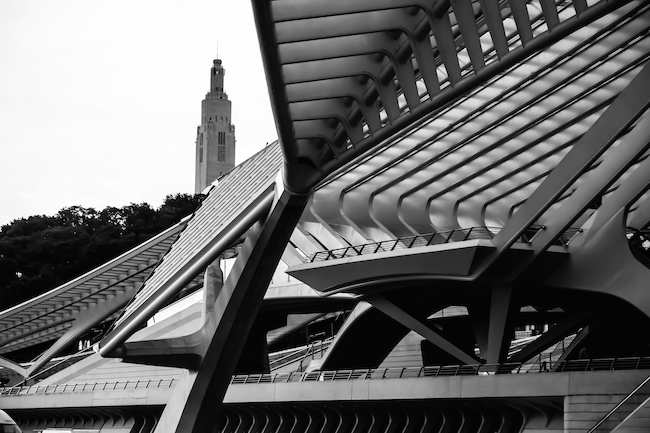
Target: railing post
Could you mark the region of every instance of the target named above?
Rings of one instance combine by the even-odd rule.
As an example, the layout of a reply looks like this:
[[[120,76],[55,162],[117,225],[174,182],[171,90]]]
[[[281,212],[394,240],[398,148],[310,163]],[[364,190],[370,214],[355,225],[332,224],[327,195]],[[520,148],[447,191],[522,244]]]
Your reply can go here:
[[[413,248],[412,247],[414,244],[417,238],[417,236],[414,236],[412,239],[411,243],[410,243],[408,248],[407,249]]]
[[[451,230],[450,229],[449,234],[445,240],[444,244],[448,243],[452,236],[455,230]]]
[[[464,239],[463,239],[464,241],[468,240],[470,235],[471,235],[472,231],[475,228],[471,227],[468,231]]]

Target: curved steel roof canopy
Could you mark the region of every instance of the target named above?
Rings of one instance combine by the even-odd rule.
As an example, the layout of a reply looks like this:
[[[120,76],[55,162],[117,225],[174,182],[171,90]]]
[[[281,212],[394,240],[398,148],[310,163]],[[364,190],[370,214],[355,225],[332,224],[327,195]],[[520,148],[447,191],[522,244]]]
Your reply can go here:
[[[285,182],[288,189],[297,193],[307,192],[327,176],[367,151],[407,130],[472,89],[588,24],[625,4],[627,0],[591,2],[580,0],[557,2],[553,0],[514,1],[490,0],[364,0],[352,2],[341,0],[323,2],[314,0],[253,0],[255,15],[278,132],[285,156]]]

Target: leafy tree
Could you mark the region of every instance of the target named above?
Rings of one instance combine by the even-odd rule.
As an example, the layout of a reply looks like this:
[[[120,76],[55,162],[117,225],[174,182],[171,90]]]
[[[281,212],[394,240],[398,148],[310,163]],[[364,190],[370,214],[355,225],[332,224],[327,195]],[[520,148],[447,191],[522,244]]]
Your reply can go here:
[[[79,206],[65,207],[53,216],[38,215],[19,219],[0,227],[0,311],[34,297],[94,268],[162,231],[196,210],[203,199],[202,195],[177,194],[166,196],[164,203],[156,210],[146,203],[132,204],[120,208],[108,207],[100,211]]]

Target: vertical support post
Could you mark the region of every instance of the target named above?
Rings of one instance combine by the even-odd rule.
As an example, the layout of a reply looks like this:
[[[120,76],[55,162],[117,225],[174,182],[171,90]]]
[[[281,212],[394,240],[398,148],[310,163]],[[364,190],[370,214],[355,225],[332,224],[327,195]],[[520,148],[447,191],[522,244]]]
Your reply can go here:
[[[489,321],[487,349],[485,358],[488,364],[497,364],[506,360],[507,356],[507,350],[510,342],[511,332],[511,328],[510,323],[512,318],[513,302],[513,288],[511,284],[493,285],[491,293]]]
[[[307,195],[294,195],[284,190],[265,222],[254,225],[238,259],[235,263],[225,284],[217,297],[212,313],[212,325],[205,329],[206,348],[197,371],[189,373],[178,385],[157,426],[156,433],[171,432],[195,433],[214,431],[217,421],[215,412],[220,406],[253,322],[250,318],[256,316],[269,283],[294,228],[307,202]]]

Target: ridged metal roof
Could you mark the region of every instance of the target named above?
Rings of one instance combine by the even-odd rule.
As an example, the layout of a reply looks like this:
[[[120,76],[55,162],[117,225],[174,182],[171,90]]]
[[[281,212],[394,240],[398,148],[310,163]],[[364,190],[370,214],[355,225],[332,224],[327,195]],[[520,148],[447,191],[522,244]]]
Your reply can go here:
[[[549,46],[564,39],[581,38],[580,29],[603,15],[615,10],[628,1],[564,1],[546,0],[518,1],[486,0],[379,0],[367,1],[257,0],[253,2],[270,91],[287,163],[285,180],[290,190],[307,191],[327,175],[385,141],[390,140],[460,97],[491,80],[541,50],[548,50]],[[420,135],[441,132],[450,125],[435,123]],[[472,98],[475,104],[480,105],[480,99]]]
[[[187,224],[188,218],[112,260],[73,280],[32,299],[0,313],[0,353],[6,353],[58,338],[72,325],[74,314],[84,309],[91,308],[99,302],[112,296],[130,286],[140,287],[147,276],[178,237]]]
[[[198,254],[230,223],[273,184],[282,166],[282,155],[280,145],[275,142],[241,164],[235,167],[219,180],[189,221],[187,227],[144,284],[132,303],[128,305],[122,317],[116,323],[116,327],[142,306],[145,301]]]
[[[121,316],[126,318],[134,311],[174,273],[215,236],[219,233],[221,228],[234,218],[264,190],[273,183],[281,167],[282,157],[280,147],[276,142],[228,173],[210,192],[196,213],[160,234],[101,266],[67,283],[17,306],[0,313],[0,355],[61,337],[73,325],[75,313],[91,308],[99,302],[124,291],[126,287],[134,287],[138,293],[123,315],[119,311],[106,319],[110,321]],[[194,278],[190,285],[201,285],[203,277],[201,273]]]
[[[384,144],[368,155],[341,170],[318,187],[309,208],[316,219],[331,225],[352,226],[366,240],[380,240],[476,226],[502,227],[541,184],[637,74],[650,58],[650,5],[646,2],[630,2],[592,22],[473,89]],[[591,171],[611,154],[623,138],[624,134],[577,179],[571,189],[557,197],[555,203],[537,221],[542,225],[584,181]],[[547,2],[532,1],[527,4],[533,35],[548,31]],[[508,16],[502,21],[506,29],[508,50],[513,51],[521,41],[515,30],[519,27],[516,17]],[[561,23],[574,18],[577,2],[554,3]],[[627,173],[615,179],[603,197],[615,190],[646,157],[642,155]],[[467,69],[475,68],[469,58],[465,59]],[[409,105],[404,105],[401,112],[409,112]]]

